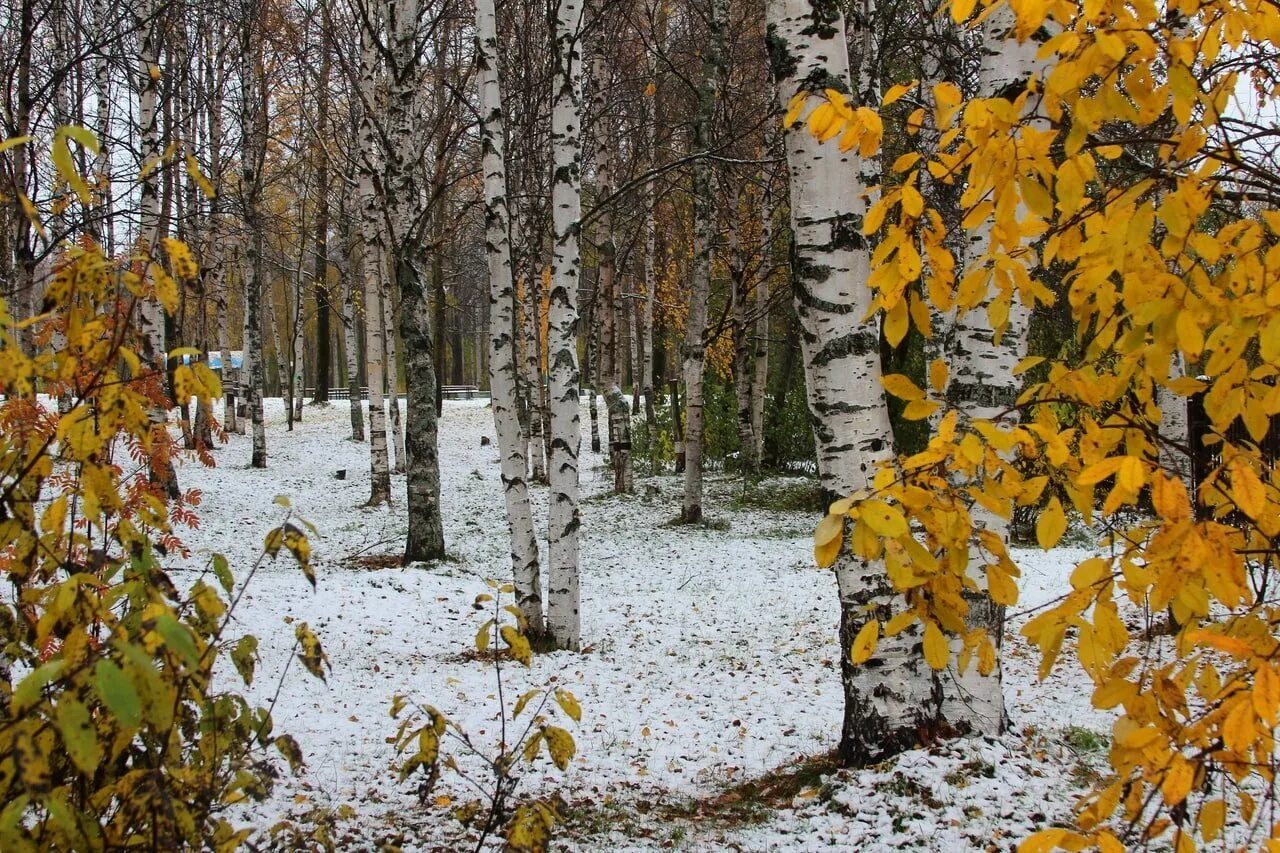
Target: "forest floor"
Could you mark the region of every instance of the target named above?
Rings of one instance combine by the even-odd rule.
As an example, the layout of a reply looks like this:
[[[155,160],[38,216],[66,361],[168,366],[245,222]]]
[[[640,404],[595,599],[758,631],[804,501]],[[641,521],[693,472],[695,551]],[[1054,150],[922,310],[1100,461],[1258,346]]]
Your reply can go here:
[[[1016,634],[1028,611],[1059,594],[1082,551],[1024,552],[1022,597],[1005,634],[1005,687],[1012,726],[1003,738],[962,741],[856,772],[833,770],[841,707],[834,578],[812,563],[812,480],[768,480],[748,499],[736,479],[709,476],[706,524],[675,527],[681,484],[675,476],[637,476],[637,497],[611,497],[607,471],[584,439],[582,463],[582,652],[536,655],[532,667],[502,666],[505,702],[534,687],[563,686],[575,693],[582,707],[575,759],[562,774],[544,756],[522,768],[521,797],[557,793],[566,803],[556,846],[581,850],[1008,849],[1029,831],[1067,819],[1073,803],[1104,767],[1111,715],[1090,708],[1088,687],[1076,666],[1060,664],[1044,683],[1036,679],[1037,654]],[[509,576],[508,544],[496,448],[480,439],[494,434],[491,411],[483,402],[447,402],[439,431],[448,560],[436,566],[390,567],[402,546],[406,524],[403,476],[394,476],[393,505],[368,509],[368,445],[350,442],[348,404],[306,408],[304,421],[287,433],[280,400],[267,400],[269,469],[248,469],[249,440],[238,435],[215,451],[218,468],[187,463],[178,471],[183,488],[201,488],[200,529],[184,534],[194,572],[213,550],[225,553],[241,580],[260,552],[263,535],[285,515],[277,494],[319,530],[312,540],[319,587],[314,591],[290,559],[268,562],[256,573],[237,611],[237,628],[259,635],[262,658],[252,692],[260,702],[274,701],[275,728],[298,738],[308,763],[297,777],[286,773],[271,798],[246,816],[263,831],[320,824],[340,849],[466,849],[476,846],[450,813],[476,794],[448,770],[424,802],[412,780],[398,783],[390,707],[395,693],[438,708],[491,750],[501,737],[495,667],[473,655],[475,634],[486,616],[471,607],[487,579]],[[332,668],[324,684],[289,662],[296,622],[305,620],[320,637]],[[479,762],[448,739],[444,749],[483,780]],[[538,529],[545,530],[546,487],[533,492]]]

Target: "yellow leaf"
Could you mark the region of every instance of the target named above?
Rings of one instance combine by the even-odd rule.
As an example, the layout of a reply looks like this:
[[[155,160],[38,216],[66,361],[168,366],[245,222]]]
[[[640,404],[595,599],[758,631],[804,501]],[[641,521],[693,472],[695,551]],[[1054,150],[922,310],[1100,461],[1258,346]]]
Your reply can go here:
[[[902,374],[892,374],[882,377],[882,384],[888,393],[897,398],[908,401],[923,400],[926,396],[924,392],[914,384],[910,378]]]
[[[581,722],[581,707],[576,698],[572,693],[562,688],[558,688],[554,695],[556,701],[568,716],[576,722]]]
[[[987,574],[988,590],[991,598],[995,603],[1011,607],[1017,603],[1019,595],[1018,587],[1010,575],[999,565],[987,565]]]
[[[1240,509],[1252,518],[1260,519],[1266,509],[1266,493],[1264,485],[1252,468],[1243,457],[1236,456],[1227,467],[1231,475],[1230,490],[1232,498]]]
[[[882,100],[882,106],[887,106],[897,101],[905,94],[916,87],[918,81],[913,80],[906,83],[899,84],[892,86],[884,96]]]
[[[968,20],[972,14],[976,4],[976,0],[952,0],[950,6],[950,10],[952,18],[957,24],[961,24]],[[1025,853],[1020,846],[1019,853]]]
[[[0,153],[14,147],[28,143],[33,139],[29,136],[8,137],[0,142]]]
[[[860,664],[869,659],[876,649],[878,642],[880,625],[878,620],[872,619],[862,627],[855,638],[850,651],[850,659],[853,664]]]
[[[872,499],[859,504],[859,517],[874,531],[882,536],[893,538],[901,536],[907,533],[909,529],[907,522],[899,509],[880,500]]]
[[[1152,478],[1151,491],[1153,506],[1158,516],[1169,523],[1175,523],[1189,519],[1191,510],[1186,487],[1180,477],[1172,477],[1157,471]]]
[[[212,200],[216,195],[216,191],[213,185],[202,172],[194,155],[188,152],[185,158],[186,171],[188,175],[206,197]]]
[[[793,96],[789,103],[787,112],[784,117],[783,124],[784,128],[791,128],[796,124],[805,107],[807,100],[807,95],[803,92],[799,92]]]
[[[1136,493],[1141,489],[1145,481],[1145,473],[1140,459],[1133,456],[1124,456],[1117,472],[1117,483],[1129,492]]]
[[[946,667],[949,657],[949,648],[944,635],[934,622],[930,621],[925,624],[923,639],[923,648],[925,660],[932,669],[940,671]]]
[[[1211,843],[1217,839],[1221,832],[1225,822],[1226,812],[1226,803],[1222,798],[1204,803],[1201,809],[1199,822],[1201,835],[1205,842]]]
[[[1060,540],[1067,528],[1067,522],[1064,511],[1059,499],[1055,496],[1051,498],[1047,507],[1041,512],[1036,524],[1037,541],[1043,549],[1048,550],[1054,547]]]
[[[1124,457],[1110,457],[1085,468],[1077,478],[1076,482],[1083,486],[1096,484],[1116,473],[1123,462]]]
[[[546,726],[541,730],[547,743],[549,753],[556,766],[561,770],[566,769],[575,752],[575,743],[571,734],[564,729],[554,726]]]
[[[1232,710],[1228,713],[1222,728],[1222,736],[1225,746],[1229,749],[1242,755],[1249,750],[1257,736],[1254,710],[1251,701],[1243,697],[1236,700]]]
[[[909,324],[909,318],[907,300],[901,299],[885,314],[884,325],[884,336],[891,346],[897,347],[905,337]]]
[[[97,140],[90,131],[80,127],[67,125],[56,128],[50,155],[55,168],[59,175],[76,193],[82,204],[88,205],[92,199],[90,189],[77,170],[68,140],[74,140],[95,155],[98,151]]]
[[[841,538],[836,538],[825,544],[820,546],[815,544],[814,549],[814,554],[815,564],[820,568],[829,568],[834,565],[839,554],[843,543]]]
[[[1274,727],[1276,722],[1277,712],[1280,707],[1280,678],[1272,664],[1264,662],[1259,664],[1255,673],[1252,694],[1252,701],[1254,709],[1257,713],[1269,726]]]
[[[930,363],[929,370],[929,384],[934,391],[940,394],[945,391],[949,374],[949,369],[945,359],[939,358],[934,360]]]
[[[904,420],[913,421],[923,420],[928,418],[934,414],[939,408],[940,404],[934,401],[922,400],[909,402],[902,412],[902,416]]]
[[[508,646],[512,658],[526,666],[530,666],[532,661],[532,654],[531,647],[527,638],[512,626],[504,625],[499,630],[500,636]]]
[[[1191,312],[1186,309],[1178,313],[1175,324],[1179,347],[1189,359],[1196,359],[1200,357],[1204,347],[1204,339],[1200,328]]]
[[[1175,753],[1160,785],[1162,795],[1166,804],[1172,806],[1184,801],[1190,792],[1194,778],[1195,773],[1193,765],[1180,755]]]
[[[905,172],[913,167],[920,159],[920,154],[916,152],[909,152],[898,157],[892,165],[892,170],[899,173]]]
[[[907,184],[902,187],[902,209],[909,216],[918,219],[924,210],[924,199],[918,190],[910,184]]]
[[[907,610],[893,616],[885,626],[885,635],[890,637],[895,636],[900,633],[916,621],[917,615],[914,610]]]

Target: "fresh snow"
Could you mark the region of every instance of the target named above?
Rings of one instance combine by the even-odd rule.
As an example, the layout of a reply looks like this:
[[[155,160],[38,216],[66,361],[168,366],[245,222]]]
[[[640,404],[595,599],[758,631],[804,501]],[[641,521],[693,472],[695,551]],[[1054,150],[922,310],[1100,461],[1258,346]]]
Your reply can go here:
[[[1106,732],[1113,716],[1090,708],[1088,682],[1071,663],[1061,664],[1044,684],[1036,680],[1037,655],[1015,634],[1023,613],[1059,594],[1083,551],[1022,552],[1023,596],[1006,635],[1005,678],[1012,731],[999,740],[964,741],[907,754],[880,767],[825,776],[787,802],[715,811],[733,787],[835,749],[841,707],[834,577],[812,565],[810,513],[734,509],[740,484],[724,476],[708,480],[708,524],[692,528],[671,525],[681,499],[676,476],[637,477],[638,497],[612,497],[610,474],[584,438],[582,458],[582,652],[536,655],[532,668],[502,666],[506,702],[533,687],[563,686],[575,693],[584,711],[580,726],[558,719],[577,737],[578,753],[567,772],[559,773],[543,754],[532,767],[522,764],[521,796],[558,792],[569,805],[557,845],[580,850],[688,849],[692,850],[1007,849],[1027,832],[1068,818],[1074,801],[1105,762],[1105,753],[1071,745],[1068,726]],[[286,514],[276,495],[289,497],[293,512],[315,525],[316,592],[286,555],[258,569],[236,613],[236,629],[259,635],[262,657],[251,698],[269,703],[287,666],[273,714],[277,729],[297,737],[308,762],[299,776],[284,775],[271,799],[241,817],[266,831],[285,818],[302,825],[321,808],[346,815],[332,831],[341,849],[371,849],[388,840],[412,851],[473,847],[449,811],[475,795],[449,770],[423,804],[413,781],[397,783],[389,708],[394,694],[437,707],[491,751],[499,739],[495,669],[467,654],[486,615],[471,606],[488,578],[509,579],[508,541],[498,466],[491,411],[484,401],[446,402],[439,432],[448,562],[432,566],[369,568],[358,559],[398,555],[406,526],[403,475],[393,476],[393,505],[369,509],[369,445],[350,441],[348,403],[306,407],[304,420],[288,433],[282,402],[267,399],[268,469],[249,469],[250,439],[236,435],[215,451],[218,468],[188,462],[178,471],[182,486],[203,491],[199,530],[186,532],[188,581],[214,550],[224,552],[241,580],[260,554],[263,537]],[[288,662],[297,622],[307,622],[320,638],[333,669],[324,684]],[[546,486],[532,489],[536,527],[546,529]],[[454,740],[444,745],[463,768],[479,774],[479,764]]]

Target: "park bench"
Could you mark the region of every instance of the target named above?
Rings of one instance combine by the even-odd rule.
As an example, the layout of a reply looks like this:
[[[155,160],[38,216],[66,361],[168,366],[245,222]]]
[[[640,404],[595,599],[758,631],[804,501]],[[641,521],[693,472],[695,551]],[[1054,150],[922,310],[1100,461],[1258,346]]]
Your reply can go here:
[[[445,399],[464,399],[469,400],[474,399],[479,390],[478,386],[472,385],[444,385],[442,388],[442,394]]]

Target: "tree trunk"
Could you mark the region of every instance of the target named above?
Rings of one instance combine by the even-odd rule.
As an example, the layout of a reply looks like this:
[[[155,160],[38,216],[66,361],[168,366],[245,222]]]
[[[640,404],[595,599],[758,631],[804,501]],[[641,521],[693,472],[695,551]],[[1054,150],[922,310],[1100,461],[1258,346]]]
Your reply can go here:
[[[381,293],[381,302],[386,352],[386,382],[395,456],[392,471],[396,474],[404,474],[406,470],[406,451],[405,438],[399,404],[399,367],[395,334],[396,330],[394,312],[392,308],[393,296],[385,283]]]
[[[293,301],[291,315],[289,319],[290,339],[290,349],[289,396],[291,407],[291,424],[302,421],[304,389],[304,368],[303,337],[305,330],[305,316],[303,305],[305,291],[303,287],[301,270],[293,276]]]
[[[786,132],[787,157],[791,178],[791,215],[794,238],[794,292],[801,328],[809,406],[813,423],[822,485],[828,496],[843,496],[869,485],[878,463],[893,455],[890,419],[880,383],[879,336],[876,324],[863,322],[871,297],[867,282],[871,258],[861,228],[865,205],[853,159],[819,143],[802,124]],[[859,561],[846,547],[835,564],[840,603],[841,667],[845,701],[839,756],[845,765],[867,765],[936,736],[939,728],[933,675],[919,653],[919,630],[910,629],[881,640],[870,662],[854,667],[849,657],[854,637],[868,618],[888,619],[906,608],[904,598],[893,590],[881,565]],[[825,87],[849,92],[849,67],[843,16],[836,0],[769,0],[767,45],[782,107],[800,90],[820,97]]]
[[[369,27],[361,27],[362,42],[360,80],[365,110],[359,129],[359,165],[358,188],[360,205],[363,273],[363,294],[367,381],[369,392],[369,423],[371,483],[369,506],[390,502],[391,490],[383,389],[384,342],[383,321],[379,300],[386,253],[385,221],[375,186],[375,175],[382,160],[371,110],[377,105],[377,53]]]
[[[741,202],[736,198],[731,212],[729,257],[731,264],[734,356],[733,367],[737,425],[739,441],[739,468],[745,484],[749,487],[759,479],[759,460],[756,454],[753,414],[755,397],[759,396],[760,390],[756,383],[753,303],[748,258],[742,249],[740,232]],[[755,288],[763,286],[763,282],[757,282]]]
[[[947,333],[947,362],[951,372],[945,394],[949,404],[960,412],[963,422],[996,419],[1015,404],[1023,383],[1014,370],[1025,353],[1031,312],[1014,296],[1005,330],[998,337],[988,314],[993,298],[989,293],[979,306],[951,319]],[[999,8],[985,22],[978,82],[984,96],[1014,99],[1024,90],[1027,78],[1037,71],[1037,38],[1020,45],[1010,34],[1015,19],[1009,9]],[[998,734],[1004,730],[1007,719],[1002,689],[1002,665],[998,654],[995,670],[985,678],[973,667],[944,682],[944,713],[951,724],[962,733]],[[976,563],[969,568],[975,589],[964,596],[970,608],[965,621],[970,628],[984,628],[999,651],[1004,630],[1005,608],[994,603],[986,593],[985,575]],[[1009,544],[1009,521],[976,504],[972,510],[974,525],[988,529]],[[990,226],[978,228],[970,238],[970,262],[981,264],[993,235]],[[961,640],[951,639],[952,655],[961,649]],[[1005,416],[1005,423],[1016,422],[1017,414],[1012,412]]]
[[[615,383],[611,385],[605,396],[610,426],[610,448],[611,462],[614,478],[614,494],[630,494],[634,492],[634,481],[631,460],[631,435],[630,431],[631,411],[628,402],[619,385]]]
[[[541,331],[541,280],[534,265],[531,275],[526,277],[525,320],[526,350],[526,403],[529,428],[528,438],[529,446],[530,480],[535,483],[547,483],[545,435],[543,427],[546,415],[543,403],[545,391],[542,366],[543,337]]]
[[[313,248],[314,258],[313,289],[316,306],[316,361],[314,402],[321,403],[329,400],[332,381],[331,304],[328,282],[328,258],[327,241],[329,225],[329,166],[327,153],[323,146],[317,146],[316,182],[317,206]],[[326,140],[328,132],[328,100],[330,63],[328,47],[324,43],[328,29],[328,5],[323,8],[324,29],[321,34],[322,49],[321,64],[317,88],[316,113],[316,138]]]
[[[579,371],[577,354],[578,292],[581,265],[579,241],[581,206],[581,58],[582,0],[562,0],[557,4],[553,40],[554,71],[552,121],[553,172],[552,179],[553,247],[549,326],[551,441],[549,460],[550,500],[549,512],[550,554],[548,600],[548,631],[555,645],[576,651],[580,646],[580,598],[578,569],[580,410],[578,395]]]
[[[144,7],[143,15],[139,23],[141,30],[139,110],[139,129],[141,144],[143,178],[140,182],[139,241],[141,253],[158,265],[162,231],[160,204],[159,167],[161,158],[158,101],[161,70],[158,64],[161,34],[158,8],[149,2]],[[168,361],[165,334],[165,309],[158,296],[141,300],[139,315],[145,361],[157,375],[162,391],[166,383]],[[152,481],[162,488],[172,500],[180,495],[176,474],[169,452],[166,407],[154,404],[149,411],[153,435],[163,437],[159,456],[152,459]]]
[[[505,135],[499,73],[499,60],[494,0],[476,0],[476,59],[481,107],[481,138],[485,199],[486,245],[490,278],[489,361],[490,387],[511,546],[511,559],[517,605],[527,620],[530,633],[540,634],[544,632],[538,544],[533,524],[526,480],[526,460],[516,404],[517,379],[519,370],[515,317],[516,294],[513,286],[504,146]]]
[[[435,350],[426,294],[419,264],[424,251],[421,228],[428,211],[424,209],[422,188],[415,179],[415,170],[422,150],[418,138],[421,123],[416,78],[418,55],[419,0],[400,0],[391,7],[394,13],[390,28],[392,73],[385,103],[390,145],[386,184],[386,206],[390,216],[396,289],[401,299],[399,321],[406,371],[407,398],[403,450],[409,523],[405,548],[405,563],[435,561],[445,557],[445,544],[440,502],[441,491],[438,453],[437,378],[431,358]],[[398,378],[393,375],[391,385],[394,403],[398,412]],[[437,242],[434,261],[438,262],[441,248]],[[439,163],[443,163],[443,150],[437,147]]]
[[[261,10],[255,6],[249,20],[245,21],[241,37],[241,68],[243,141],[241,187],[246,251],[244,270],[245,322],[246,334],[243,353],[243,362],[247,388],[248,415],[252,423],[252,444],[251,467],[266,468],[267,458],[263,404],[264,362],[263,358],[260,307],[263,294],[264,264],[264,225],[261,207],[263,180],[262,171],[266,155],[268,94],[266,90],[262,51],[263,41]]]
[[[768,374],[770,294],[769,282],[772,276],[773,209],[771,194],[767,185],[762,197],[762,209],[760,213],[762,222],[761,241],[761,273],[755,289],[755,319],[752,337],[755,375],[752,384],[754,391],[751,410],[752,435],[754,444],[750,451],[755,469],[760,470],[763,454],[763,421]]]
[[[690,288],[690,302],[682,351],[682,374],[685,386],[684,487],[681,516],[683,523],[698,523],[703,517],[703,385],[705,369],[707,312],[716,229],[716,214],[710,161],[706,157],[698,159],[694,166],[693,189],[694,221],[692,278]],[[693,148],[697,153],[711,150],[715,105],[725,79],[725,28],[727,24],[727,0],[710,0],[709,47],[704,57],[693,136]]]
[[[359,339],[357,323],[360,315],[356,305],[357,291],[353,262],[349,262],[351,270],[348,276],[347,294],[343,304],[344,314],[344,338],[346,353],[346,368],[351,427],[351,440],[361,442],[365,441],[364,419],[359,380]]]

